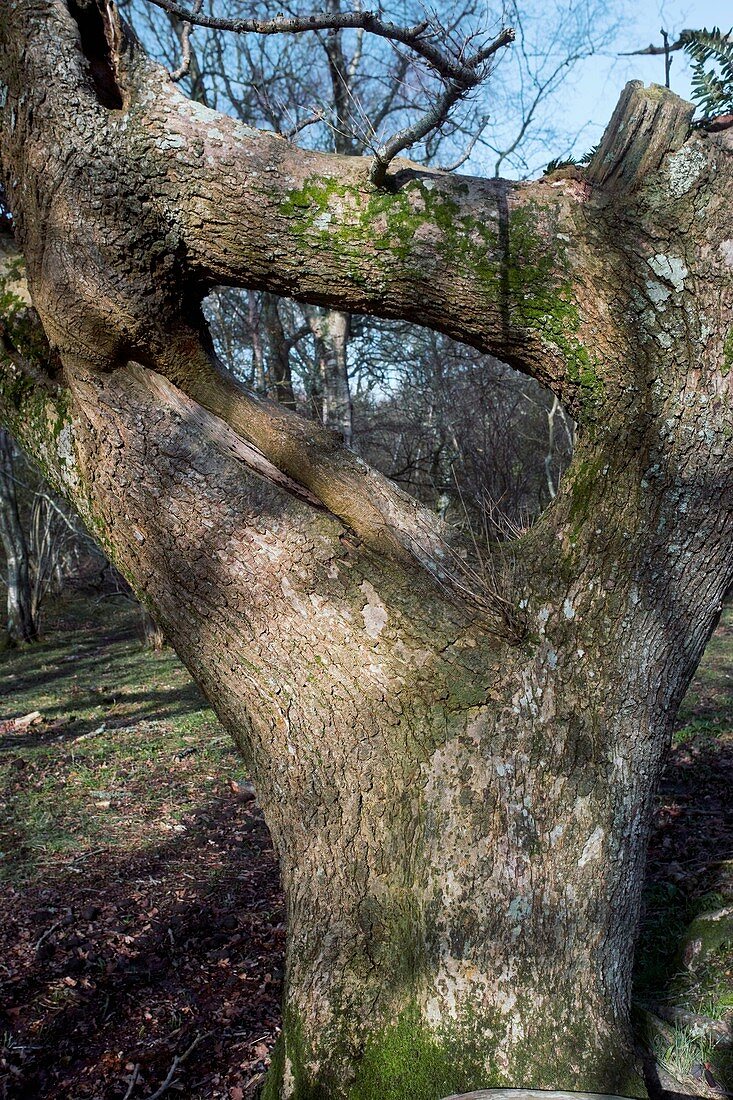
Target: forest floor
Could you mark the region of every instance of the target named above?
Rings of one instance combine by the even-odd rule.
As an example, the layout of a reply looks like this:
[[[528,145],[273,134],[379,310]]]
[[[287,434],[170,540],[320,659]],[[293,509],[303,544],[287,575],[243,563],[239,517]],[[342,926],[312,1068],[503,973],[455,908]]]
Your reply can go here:
[[[242,765],[223,730],[171,650],[158,654],[142,650],[134,607],[118,597],[94,601],[75,599],[56,607],[40,646],[0,654],[0,1097],[7,1100],[138,1100],[166,1094],[197,1100],[248,1100],[258,1093],[279,1028],[285,917],[275,854],[260,812],[248,792]],[[719,1096],[733,1085],[728,1029],[733,1015],[733,609],[727,609],[683,706],[657,809],[656,828],[650,851],[645,923],[637,961],[638,1020],[660,1068],[661,1085],[690,1095]]]

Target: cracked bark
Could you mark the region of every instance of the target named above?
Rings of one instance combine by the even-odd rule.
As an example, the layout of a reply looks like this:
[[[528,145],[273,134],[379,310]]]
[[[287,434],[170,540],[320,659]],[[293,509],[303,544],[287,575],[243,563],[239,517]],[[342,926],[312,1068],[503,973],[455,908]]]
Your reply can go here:
[[[592,166],[525,185],[445,176],[402,162],[392,193],[369,188],[365,160],[304,152],[187,101],[119,30],[92,57],[116,82],[122,106],[106,106],[77,25],[62,0],[11,0],[0,31],[0,80],[8,90],[0,138],[3,173],[35,306],[63,368],[62,388],[45,387],[16,354],[3,353],[0,408],[3,421],[72,501],[151,610],[244,752],[281,857],[289,927],[284,1040],[267,1087],[269,1097],[431,1099],[493,1085],[643,1094],[633,1074],[629,1018],[630,976],[652,796],[676,711],[733,577],[731,359],[733,234],[729,198],[733,151],[730,135],[689,133],[690,107],[661,89],[630,86]],[[319,428],[237,388],[218,371],[198,307],[203,294],[219,281],[269,290],[326,307],[421,321],[499,356],[549,385],[579,423],[576,454],[551,506],[528,534],[496,550],[487,577],[470,565],[470,548]]]

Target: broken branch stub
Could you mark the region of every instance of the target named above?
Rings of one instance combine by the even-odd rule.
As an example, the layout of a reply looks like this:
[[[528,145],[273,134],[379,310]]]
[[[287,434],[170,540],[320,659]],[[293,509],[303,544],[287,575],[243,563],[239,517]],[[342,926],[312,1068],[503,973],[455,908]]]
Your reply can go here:
[[[657,169],[666,155],[680,148],[690,133],[694,106],[656,83],[646,88],[640,80],[627,83],[597,150],[591,160],[586,172],[586,178],[593,184],[604,187],[608,193],[629,193],[635,190],[646,176]]]

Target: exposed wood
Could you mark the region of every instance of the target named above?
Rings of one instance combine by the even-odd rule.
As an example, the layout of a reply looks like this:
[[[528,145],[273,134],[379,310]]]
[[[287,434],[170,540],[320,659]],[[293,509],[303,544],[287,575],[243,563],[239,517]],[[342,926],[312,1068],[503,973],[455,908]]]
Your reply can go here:
[[[640,186],[646,176],[658,169],[664,157],[680,148],[690,133],[694,106],[660,86],[653,84],[647,87],[640,81],[632,81],[627,84],[601,141],[586,171],[587,178],[594,184],[603,186],[608,195],[630,193]]]

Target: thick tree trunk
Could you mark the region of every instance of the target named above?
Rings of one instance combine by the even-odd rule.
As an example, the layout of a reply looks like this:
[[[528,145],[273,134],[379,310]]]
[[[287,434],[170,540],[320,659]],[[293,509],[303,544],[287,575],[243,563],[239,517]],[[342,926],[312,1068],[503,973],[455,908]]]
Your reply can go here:
[[[553,511],[504,558],[525,615],[525,640],[517,646],[497,638],[475,606],[458,601],[419,570],[383,562],[346,540],[338,520],[272,490],[247,470],[227,429],[147,371],[127,368],[103,381],[92,377],[78,387],[78,414],[48,431],[63,443],[57,471],[127,576],[143,587],[155,615],[245,752],[280,855],[288,903],[289,940],[284,1040],[268,1095],[280,1097],[418,1098],[424,1100],[489,1085],[561,1087],[639,1095],[628,1022],[631,963],[652,794],[676,704],[704,646],[731,565],[716,542],[719,519],[694,492],[681,512],[675,495],[660,509],[657,497],[632,498],[640,470],[601,448],[580,445],[579,464],[561,488]],[[583,470],[605,468],[603,484],[590,491]],[[602,512],[586,518],[592,491],[602,491]],[[694,545],[696,571],[679,567]],[[667,549],[667,524],[674,527],[675,549]]]
[[[38,636],[37,620],[34,611],[30,569],[30,558],[28,544],[20,517],[14,473],[12,442],[7,432],[0,427],[0,536],[5,554],[7,598],[6,636],[11,645],[23,644],[35,641]]]
[[[733,577],[733,464],[731,460],[731,145],[725,136],[688,135],[690,108],[661,89],[628,88],[592,166],[529,185],[447,179],[401,162],[391,191],[373,192],[360,159],[307,154],[187,103],[123,36],[105,40],[115,12],[105,7],[79,29],[62,0],[13,0],[0,31],[0,78],[9,88],[0,134],[3,168],[37,309],[64,366],[63,383],[43,373],[42,355],[16,322],[8,327],[0,389],[0,416],[76,506],[165,631],[243,750],[281,858],[289,919],[284,1038],[267,1090],[276,1100],[426,1100],[495,1085],[641,1094],[629,1032],[630,974],[653,792],[675,713]],[[529,533],[482,556],[318,427],[239,389],[218,371],[195,308],[203,291],[218,279],[288,293],[316,305],[418,319],[507,358],[552,386],[580,424],[573,462],[549,508]]]

